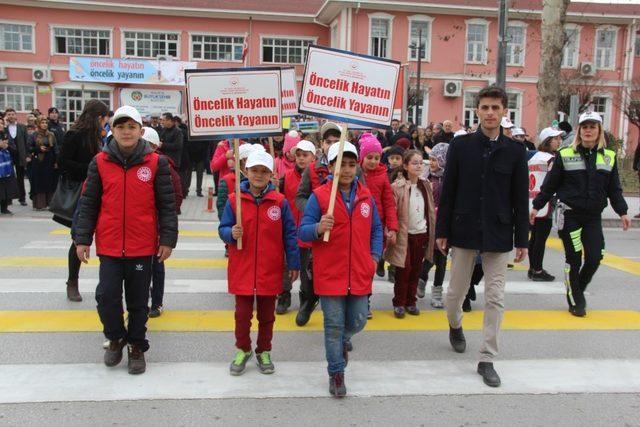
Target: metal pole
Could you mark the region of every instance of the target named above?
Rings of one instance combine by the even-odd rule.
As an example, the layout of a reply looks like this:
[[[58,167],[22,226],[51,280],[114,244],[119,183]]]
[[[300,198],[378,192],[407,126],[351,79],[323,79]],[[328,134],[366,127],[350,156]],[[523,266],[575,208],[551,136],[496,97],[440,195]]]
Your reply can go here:
[[[499,17],[498,54],[496,76],[496,85],[505,88],[506,78],[506,52],[507,42],[506,37],[508,21],[507,14],[507,5],[506,0],[500,0]]]
[[[421,44],[422,36],[422,31],[420,27],[419,32],[417,51],[418,58],[417,67],[417,73],[416,96],[416,100],[415,104],[416,108],[415,124],[419,127],[421,123],[420,120],[420,94],[421,72],[421,58],[422,48]]]

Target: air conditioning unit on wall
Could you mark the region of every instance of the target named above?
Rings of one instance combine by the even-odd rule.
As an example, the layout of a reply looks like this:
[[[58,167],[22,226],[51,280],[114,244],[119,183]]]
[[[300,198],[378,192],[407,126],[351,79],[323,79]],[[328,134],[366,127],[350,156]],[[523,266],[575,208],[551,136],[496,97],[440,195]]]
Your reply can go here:
[[[53,81],[51,70],[46,68],[34,68],[32,72],[32,77],[33,81],[37,82],[41,82],[48,83]]]
[[[595,76],[596,71],[593,63],[591,62],[584,62],[580,64],[580,75],[584,77],[590,77]]]
[[[444,97],[460,97],[462,94],[462,82],[459,80],[444,80]]]

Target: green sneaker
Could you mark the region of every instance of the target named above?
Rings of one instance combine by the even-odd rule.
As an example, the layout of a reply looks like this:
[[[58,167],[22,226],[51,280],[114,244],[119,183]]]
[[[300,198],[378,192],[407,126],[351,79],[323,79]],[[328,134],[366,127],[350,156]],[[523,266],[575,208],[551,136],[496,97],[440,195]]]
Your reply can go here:
[[[252,352],[245,352],[238,348],[235,357],[230,366],[230,374],[234,376],[238,376],[244,373],[246,366],[246,364],[253,354]]]
[[[269,351],[266,351],[261,353],[256,353],[257,359],[257,365],[259,369],[262,374],[271,374],[275,372],[275,368],[271,360]]]

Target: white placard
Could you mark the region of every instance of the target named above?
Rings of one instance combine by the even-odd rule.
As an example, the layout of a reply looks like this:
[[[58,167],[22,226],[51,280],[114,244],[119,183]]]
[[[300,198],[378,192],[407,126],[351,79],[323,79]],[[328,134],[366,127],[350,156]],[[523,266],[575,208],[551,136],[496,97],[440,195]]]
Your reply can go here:
[[[400,70],[400,62],[310,45],[308,53],[300,103],[299,112],[349,123],[375,127],[389,127],[393,117],[395,96]]]
[[[195,70],[185,70],[185,76],[187,91],[187,99],[190,137],[194,139],[208,139],[213,136],[232,138],[238,138],[260,136],[276,136],[282,134],[282,126],[281,79],[280,68],[250,68]]]
[[[163,113],[168,112],[175,114],[182,114],[182,95],[181,91],[175,90],[124,88],[120,90],[120,105],[127,105],[135,107],[139,111],[142,116],[159,116]]]
[[[296,72],[294,67],[281,69],[282,91],[282,116],[287,117],[298,115],[298,107],[297,87]]]

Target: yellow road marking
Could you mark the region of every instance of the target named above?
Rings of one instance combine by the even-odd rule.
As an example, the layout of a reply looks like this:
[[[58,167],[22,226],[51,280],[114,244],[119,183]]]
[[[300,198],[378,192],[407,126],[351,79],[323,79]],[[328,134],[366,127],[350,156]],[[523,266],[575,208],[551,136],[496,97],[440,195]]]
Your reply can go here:
[[[67,257],[0,257],[0,267],[20,267],[24,268],[29,267],[33,268],[40,267],[66,267],[68,263]],[[177,268],[189,268],[196,269],[219,268],[227,268],[227,259],[178,258],[169,258],[165,263],[166,267]],[[96,256],[89,260],[88,267],[99,267],[99,260]]]
[[[218,233],[217,230],[179,230],[179,237],[218,237]],[[53,235],[70,235],[70,230],[67,228],[59,228],[51,231],[50,234]]]
[[[640,262],[631,260],[629,259],[605,252],[605,256],[601,263],[601,264],[621,271],[640,276]],[[552,249],[564,252],[564,247],[561,240],[558,238],[554,238],[550,237],[547,242],[546,246]]]
[[[529,310],[525,311],[506,311],[501,330],[640,330],[640,311],[613,310],[589,311],[585,318],[577,318],[564,311]],[[58,311],[0,311],[0,333],[46,332],[101,332],[102,328],[97,313],[92,310]],[[229,310],[197,311],[169,311],[163,313],[162,317],[148,320],[149,331],[162,332],[229,332],[234,330],[234,312]],[[445,311],[429,311],[415,317],[409,316],[403,319],[396,319],[391,311],[374,311],[373,319],[368,321],[366,331],[445,331],[449,329]],[[291,331],[302,332],[323,330],[322,312],[315,311],[310,321],[304,328],[295,325],[295,311],[277,317],[274,329],[278,331]],[[475,311],[465,315],[464,326],[465,330],[481,330],[483,323],[483,311]],[[253,322],[254,331],[258,322]]]

